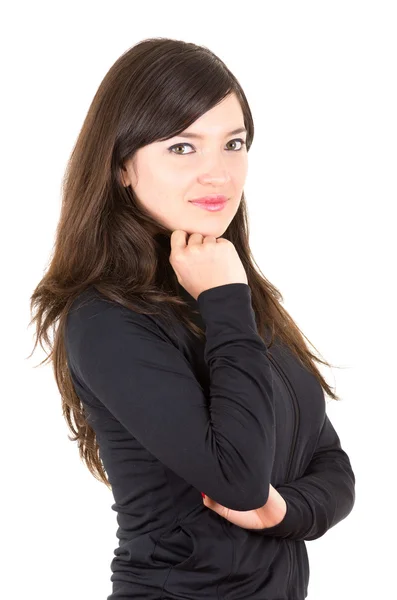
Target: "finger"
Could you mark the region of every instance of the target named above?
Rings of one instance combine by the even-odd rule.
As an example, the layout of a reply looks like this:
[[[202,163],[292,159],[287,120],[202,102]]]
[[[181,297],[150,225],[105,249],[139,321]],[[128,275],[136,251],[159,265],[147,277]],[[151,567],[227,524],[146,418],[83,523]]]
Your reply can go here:
[[[196,245],[202,245],[203,241],[203,235],[197,232],[194,233],[189,236],[188,244],[189,246]]]
[[[206,495],[203,499],[203,501],[204,505],[224,518],[228,519],[229,515],[229,510],[228,508],[221,505],[214,500],[207,496]]]
[[[204,505],[208,507],[217,512],[216,508],[220,506],[213,500],[208,496],[204,494],[203,497],[203,501]]]
[[[170,237],[170,244],[171,250],[175,250],[177,248],[185,248],[187,244],[186,245],[187,232],[186,232],[182,230],[176,230],[174,231],[173,231]]]

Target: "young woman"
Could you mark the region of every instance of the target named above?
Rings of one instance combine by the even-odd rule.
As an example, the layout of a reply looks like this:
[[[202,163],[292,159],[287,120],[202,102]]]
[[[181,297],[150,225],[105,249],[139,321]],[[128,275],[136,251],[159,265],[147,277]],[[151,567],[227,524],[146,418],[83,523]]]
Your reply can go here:
[[[205,47],[168,38],[146,39],[123,54],[109,70],[96,93],[72,153],[64,179],[63,202],[51,266],[32,294],[31,308],[36,310],[37,340],[49,342],[48,329],[58,323],[48,360],[52,359],[65,417],[89,471],[111,488],[117,513],[119,543],[111,563],[112,599],[159,599],[302,600],[308,593],[309,567],[305,541],[319,538],[351,512],[355,499],[355,479],[349,459],[325,411],[325,395],[338,400],[314,362],[330,365],[311,353],[300,330],[282,305],[282,294],[263,276],[251,255],[244,187],[254,126],[248,102],[237,80],[222,61]]]

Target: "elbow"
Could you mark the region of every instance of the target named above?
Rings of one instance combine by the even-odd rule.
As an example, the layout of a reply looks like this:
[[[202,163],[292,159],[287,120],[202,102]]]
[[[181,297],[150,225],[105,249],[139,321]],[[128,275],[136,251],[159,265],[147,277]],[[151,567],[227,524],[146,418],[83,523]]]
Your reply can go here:
[[[264,506],[268,501],[270,490],[270,480],[273,467],[274,455],[274,442],[272,442],[271,451],[267,450],[261,451],[256,450],[250,453],[250,456],[257,457],[248,460],[239,453],[235,453],[231,460],[220,462],[219,465],[218,476],[213,479],[215,487],[211,496],[211,489],[208,488],[208,496],[221,505],[232,510],[241,511],[246,511],[255,510]],[[263,458],[269,456],[269,458]]]
[[[247,484],[233,485],[230,486],[226,494],[219,494],[219,498],[214,498],[218,503],[232,510],[241,511],[248,511],[257,509],[263,507],[269,499],[269,488],[270,482],[265,485],[258,485],[258,480],[252,485]]]

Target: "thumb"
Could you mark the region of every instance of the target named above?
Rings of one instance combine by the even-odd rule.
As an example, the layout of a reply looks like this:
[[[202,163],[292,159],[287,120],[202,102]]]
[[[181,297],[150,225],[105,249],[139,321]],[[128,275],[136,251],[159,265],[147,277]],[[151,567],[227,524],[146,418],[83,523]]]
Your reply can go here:
[[[203,498],[203,504],[212,510],[216,512],[219,512],[219,504],[218,504],[208,496],[207,496],[204,494],[202,494]]]

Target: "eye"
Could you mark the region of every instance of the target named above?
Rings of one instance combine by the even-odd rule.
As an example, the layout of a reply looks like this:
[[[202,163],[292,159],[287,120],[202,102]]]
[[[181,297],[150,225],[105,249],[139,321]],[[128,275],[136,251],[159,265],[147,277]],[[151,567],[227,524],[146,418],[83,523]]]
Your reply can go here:
[[[168,152],[182,155],[187,154],[185,153],[174,152],[172,151],[176,148],[180,148],[186,146],[194,147],[191,145],[193,144],[185,143],[179,143],[174,145],[169,148],[168,147]],[[242,150],[246,143],[243,139],[239,138],[236,138],[227,143],[232,143],[239,142],[241,143],[241,147],[236,150],[232,150],[235,152],[238,152]],[[186,153],[188,154],[190,154],[190,153]]]

